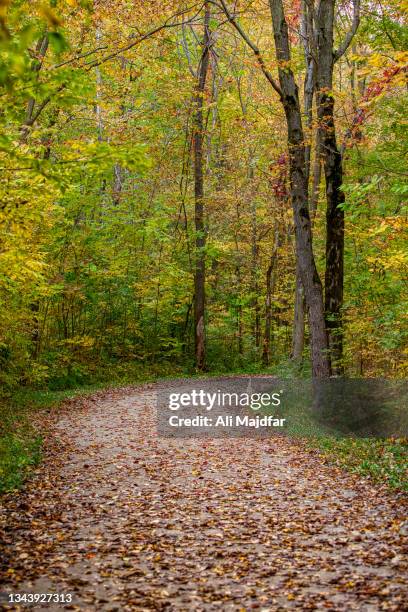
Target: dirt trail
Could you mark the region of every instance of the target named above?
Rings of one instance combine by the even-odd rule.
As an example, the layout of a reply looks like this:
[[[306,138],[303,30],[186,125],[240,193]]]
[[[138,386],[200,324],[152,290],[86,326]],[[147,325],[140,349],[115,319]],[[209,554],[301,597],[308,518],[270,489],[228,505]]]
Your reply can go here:
[[[56,425],[56,438],[46,460],[22,494],[7,497],[2,511],[3,561],[7,580],[1,591],[25,592],[73,593],[72,605],[52,604],[49,609],[114,610],[270,610],[404,610],[408,597],[406,564],[402,548],[404,509],[402,500],[386,494],[384,490],[322,464],[318,457],[283,438],[251,439],[170,440],[157,438],[155,423],[155,385],[136,390],[105,393],[85,402],[81,410],[67,409]],[[47,609],[43,603],[33,609]]]

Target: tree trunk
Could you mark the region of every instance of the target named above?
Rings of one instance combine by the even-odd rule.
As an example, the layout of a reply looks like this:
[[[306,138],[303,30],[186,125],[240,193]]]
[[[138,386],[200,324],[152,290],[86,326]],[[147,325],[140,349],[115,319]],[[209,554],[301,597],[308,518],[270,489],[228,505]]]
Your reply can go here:
[[[312,222],[313,222],[317,211],[318,202],[319,198],[319,191],[321,175],[321,153],[320,140],[319,129],[316,133],[315,150],[315,155],[313,171],[313,176],[312,191],[310,199],[310,204],[309,208]]]
[[[275,274],[278,255],[279,241],[279,230],[277,227],[275,234],[274,245],[266,275],[266,285],[265,308],[265,328],[263,346],[262,361],[264,366],[268,366],[270,363],[271,329],[272,325],[272,301],[275,285]]]
[[[301,280],[300,268],[298,264],[296,267],[296,281],[295,294],[294,315],[292,341],[292,359],[296,364],[300,365],[302,361],[304,345],[304,341],[305,323],[304,319],[305,313],[305,300],[303,286]]]
[[[311,153],[312,149],[311,144],[311,134],[313,127],[313,100],[315,88],[315,61],[313,55],[312,40],[311,36],[313,27],[311,13],[308,2],[302,0],[301,11],[301,35],[303,44],[306,67],[306,75],[304,83],[304,110],[308,132],[307,139],[308,141],[305,147],[305,179],[307,184],[309,184]],[[299,265],[297,263],[296,268],[295,294],[293,327],[292,338],[292,359],[296,364],[300,365],[302,361],[305,337],[305,301]]]
[[[237,197],[236,208],[236,225],[238,229],[235,233],[235,238],[236,256],[237,262],[235,270],[237,287],[236,294],[238,299],[237,310],[237,335],[238,353],[241,357],[243,354],[243,310],[241,298],[242,290],[241,258],[239,247],[238,232],[241,226],[241,222],[239,201]]]
[[[285,68],[279,67],[279,78],[281,93],[281,99],[284,109],[287,123],[292,207],[293,207],[296,238],[296,254],[307,305],[311,338],[311,350],[312,372],[314,377],[321,378],[328,377],[330,373],[327,339],[324,314],[322,285],[317,270],[312,245],[311,224],[308,207],[308,185],[305,173],[305,146],[298,91],[294,76],[288,65],[291,59],[289,44],[288,29],[284,14],[282,0],[270,0],[270,4],[273,26],[277,59],[279,63],[284,63]]]
[[[26,115],[25,120],[20,130],[20,144],[26,144],[29,136],[30,131],[42,110],[42,106],[40,103],[37,110],[36,101],[34,98],[30,98],[27,105]],[[41,70],[45,56],[47,52],[49,44],[49,40],[48,33],[45,34],[38,42],[36,46],[36,59],[32,66],[32,71],[37,73]]]
[[[119,206],[121,199],[123,187],[124,174],[124,170],[119,162],[114,164],[113,173],[114,171],[112,194],[112,199],[114,206]]]
[[[98,140],[101,143],[104,139],[103,135],[104,129],[103,119],[102,112],[102,108],[100,103],[102,98],[102,87],[103,85],[101,72],[98,66],[95,68],[96,80],[96,98],[95,113],[97,122]],[[96,32],[96,46],[98,46],[102,39],[102,33],[99,27],[97,27]]]
[[[198,74],[195,101],[193,145],[194,155],[195,226],[196,236],[195,242],[196,250],[194,282],[195,293],[194,308],[195,330],[195,361],[197,370],[203,370],[205,366],[205,354],[206,350],[205,341],[205,256],[206,234],[204,215],[204,154],[203,150],[204,140],[204,117],[203,112],[205,88],[209,64],[210,35],[209,31],[210,17],[210,3],[205,3],[203,47]]]
[[[261,336],[261,318],[260,307],[258,297],[259,290],[258,273],[258,258],[259,254],[258,243],[257,217],[256,208],[256,204],[252,200],[251,205],[251,290],[253,294],[252,305],[254,314],[253,327],[253,335],[255,339],[255,346],[259,349]],[[251,167],[250,174],[250,179],[253,180],[253,170]]]
[[[335,0],[321,0],[317,14],[317,47],[318,51],[317,74],[317,108],[319,124],[319,135],[323,160],[326,188],[327,209],[326,216],[326,261],[325,284],[325,311],[330,350],[330,356],[333,373],[340,374],[342,369],[343,335],[341,310],[343,302],[344,266],[344,212],[341,206],[344,202],[344,194],[342,190],[342,157],[337,145],[334,116],[334,101],[332,93],[332,85],[334,64],[333,39],[333,32]]]
[[[241,287],[242,281],[241,274],[240,265],[237,265],[236,270],[236,276],[239,300],[237,307],[237,337],[238,353],[241,357],[243,354],[243,316],[242,318],[243,310],[241,300]]]

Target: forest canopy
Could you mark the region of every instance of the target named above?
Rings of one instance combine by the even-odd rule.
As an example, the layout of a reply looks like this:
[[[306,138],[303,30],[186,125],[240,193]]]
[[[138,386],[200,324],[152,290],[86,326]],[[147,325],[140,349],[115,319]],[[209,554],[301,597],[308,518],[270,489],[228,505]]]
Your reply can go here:
[[[8,388],[23,384],[65,387],[106,375],[119,376],[144,363],[185,370],[228,371],[291,368],[318,376],[338,375],[403,377],[408,374],[407,125],[407,5],[405,1],[270,0],[202,1],[75,0],[38,2],[0,0],[0,78],[2,102],[0,116],[0,382]]]

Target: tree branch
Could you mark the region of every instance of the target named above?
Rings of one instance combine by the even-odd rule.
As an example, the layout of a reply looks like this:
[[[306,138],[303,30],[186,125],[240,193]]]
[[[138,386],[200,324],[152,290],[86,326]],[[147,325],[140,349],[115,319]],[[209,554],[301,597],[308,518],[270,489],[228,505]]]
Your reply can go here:
[[[193,9],[196,5],[193,6],[178,12],[167,19],[164,23],[141,36],[127,45],[110,54],[103,57],[99,60],[91,62],[87,65],[87,71],[100,65],[122,53],[129,50],[154,35],[165,29],[175,27],[182,26],[183,22],[170,23],[174,18],[182,16]],[[189,20],[190,22],[201,12],[203,5],[201,5],[194,16]]]
[[[89,71],[93,68],[98,66],[139,44],[162,30],[171,27],[176,27],[182,25],[181,23],[170,23],[171,20],[184,14],[196,7],[198,5],[194,5],[171,16],[161,25],[141,36],[129,44],[106,56],[96,61],[91,62],[82,67]],[[39,104],[34,114],[34,108],[30,108],[30,115],[23,127],[26,133],[22,137],[23,139],[27,137],[28,129],[30,127],[35,123],[44,109],[51,101],[54,95],[62,91],[67,87],[68,83],[62,83],[53,94],[51,94],[44,99],[42,103]],[[72,58],[69,60],[53,67],[54,68],[62,67],[61,66],[96,52],[105,47],[100,47],[88,53]],[[201,5],[197,13],[192,18],[190,21],[201,11],[203,5]]]
[[[220,0],[220,5],[211,0],[211,3],[222,9],[228,20],[234,27],[247,45],[253,52],[262,71],[269,82],[278,95],[282,98],[282,92],[279,86],[270,73],[266,66],[262,55],[258,47],[251,41],[234,16],[229,10],[224,0]]]
[[[183,50],[187,60],[189,70],[191,75],[195,78],[197,77],[196,71],[194,69],[192,63],[191,56],[188,45],[188,41],[186,36],[185,27],[185,23],[183,19],[182,24],[182,31],[181,46]]]
[[[100,46],[90,51],[86,52],[82,54],[75,55],[75,56],[67,60],[55,65],[51,66],[51,67],[47,69],[50,70],[56,69],[69,64],[78,60],[84,58],[100,51],[108,49],[108,45],[103,45],[105,46]]]
[[[353,0],[353,19],[350,31],[346,35],[344,40],[337,50],[334,53],[334,61],[337,62],[344,54],[347,50],[353,39],[356,33],[360,23],[360,0]]]

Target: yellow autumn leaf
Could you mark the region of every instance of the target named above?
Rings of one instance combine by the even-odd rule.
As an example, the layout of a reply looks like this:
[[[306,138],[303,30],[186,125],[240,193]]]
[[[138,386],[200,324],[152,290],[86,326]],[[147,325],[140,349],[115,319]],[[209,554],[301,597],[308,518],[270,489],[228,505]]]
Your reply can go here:
[[[62,21],[49,6],[48,6],[44,4],[40,6],[39,11],[40,15],[47,21],[50,26],[55,27],[53,28],[58,27],[62,25]]]

